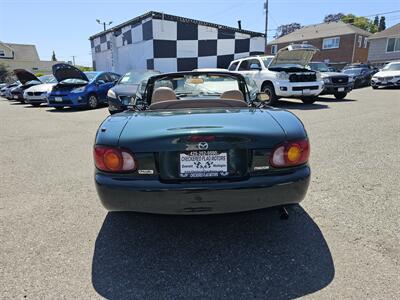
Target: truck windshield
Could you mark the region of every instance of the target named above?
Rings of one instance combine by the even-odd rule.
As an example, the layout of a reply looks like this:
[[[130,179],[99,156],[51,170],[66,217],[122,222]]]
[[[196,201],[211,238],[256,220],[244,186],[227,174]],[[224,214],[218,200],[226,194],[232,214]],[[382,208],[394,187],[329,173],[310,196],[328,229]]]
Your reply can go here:
[[[315,71],[324,72],[329,72],[329,68],[328,67],[325,63],[310,63],[309,66],[311,69],[311,70]]]

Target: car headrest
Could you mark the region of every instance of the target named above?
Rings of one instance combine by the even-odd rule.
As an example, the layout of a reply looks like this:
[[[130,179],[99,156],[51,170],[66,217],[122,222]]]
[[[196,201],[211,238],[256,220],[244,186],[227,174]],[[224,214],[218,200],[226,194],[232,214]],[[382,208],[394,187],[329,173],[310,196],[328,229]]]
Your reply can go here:
[[[171,100],[176,100],[177,98],[175,93],[171,88],[167,87],[160,87],[156,89],[155,89],[152,95],[151,104],[153,104],[159,102]]]
[[[239,90],[228,90],[230,91],[225,91],[225,92],[221,94],[220,98],[223,99],[227,99],[240,100],[244,101],[244,97],[242,92]]]

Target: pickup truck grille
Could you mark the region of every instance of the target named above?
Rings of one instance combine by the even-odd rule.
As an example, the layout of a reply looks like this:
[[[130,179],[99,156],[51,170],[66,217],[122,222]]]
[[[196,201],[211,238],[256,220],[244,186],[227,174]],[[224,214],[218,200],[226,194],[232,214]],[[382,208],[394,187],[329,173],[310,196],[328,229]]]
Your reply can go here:
[[[289,76],[289,81],[292,82],[309,82],[316,81],[316,74],[314,73],[294,73]]]
[[[331,77],[332,83],[337,84],[347,84],[348,82],[348,76],[333,76],[335,77]]]

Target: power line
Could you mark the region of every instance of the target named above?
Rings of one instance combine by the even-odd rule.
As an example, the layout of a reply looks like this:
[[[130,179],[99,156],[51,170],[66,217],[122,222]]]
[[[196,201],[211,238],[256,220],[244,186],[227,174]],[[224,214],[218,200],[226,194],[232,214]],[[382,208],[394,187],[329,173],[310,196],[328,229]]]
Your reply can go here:
[[[400,12],[400,10],[396,10],[394,11],[387,12],[381,13],[377,13],[372,15],[362,16],[366,18],[370,17],[374,17],[378,15],[378,16],[390,14]]]

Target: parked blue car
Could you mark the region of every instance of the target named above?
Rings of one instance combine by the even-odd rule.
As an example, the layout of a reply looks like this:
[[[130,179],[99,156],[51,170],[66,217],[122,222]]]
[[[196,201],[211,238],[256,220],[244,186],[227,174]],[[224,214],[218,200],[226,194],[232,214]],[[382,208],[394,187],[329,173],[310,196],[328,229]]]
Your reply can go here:
[[[67,106],[70,107],[86,107],[92,109],[96,108],[102,103],[107,103],[107,93],[110,88],[114,86],[117,81],[120,77],[120,75],[110,72],[83,72],[75,67],[68,64],[59,63],[52,67],[53,74],[57,81],[58,82],[47,95],[48,106],[58,109],[62,109]]]

